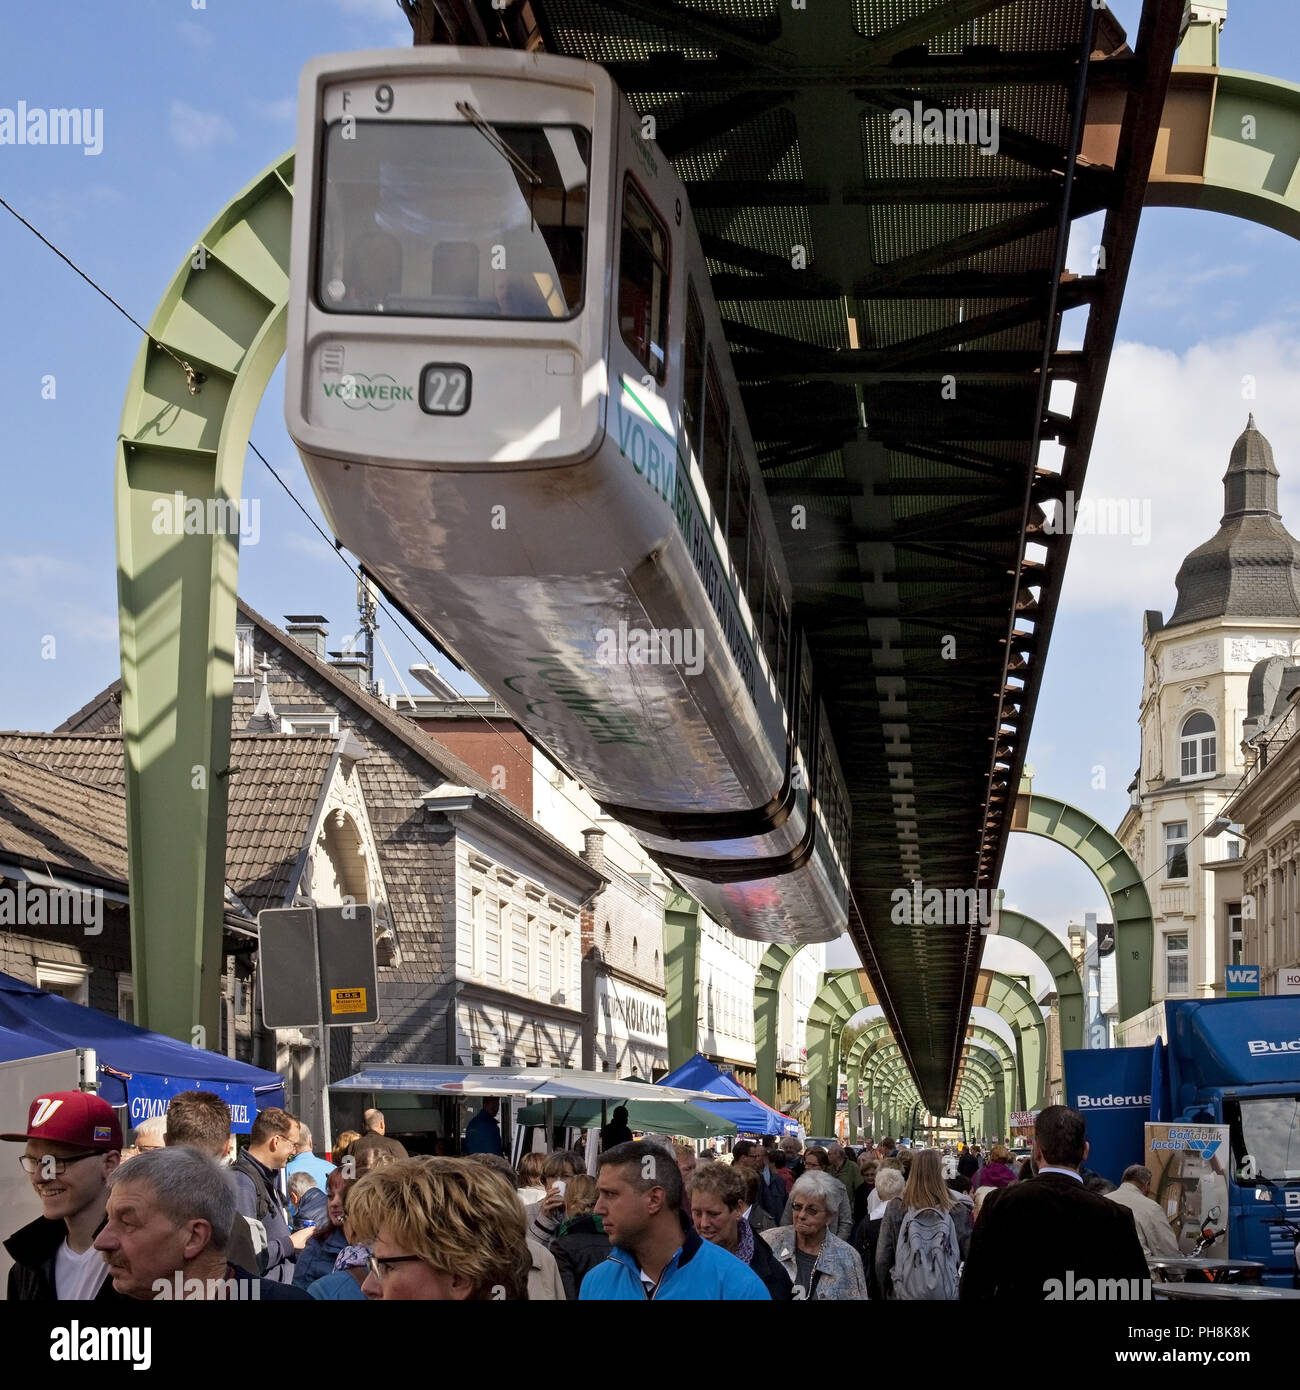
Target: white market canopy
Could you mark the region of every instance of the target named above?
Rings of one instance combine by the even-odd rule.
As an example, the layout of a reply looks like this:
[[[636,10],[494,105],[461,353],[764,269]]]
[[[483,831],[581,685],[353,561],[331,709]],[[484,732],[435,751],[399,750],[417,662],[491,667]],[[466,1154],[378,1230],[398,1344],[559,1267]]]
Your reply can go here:
[[[623,1080],[608,1074],[567,1069],[467,1067],[412,1064],[393,1064],[366,1069],[330,1086],[331,1092],[371,1092],[477,1096],[526,1097],[534,1101],[559,1100],[588,1100],[618,1102],[702,1101],[714,1108],[732,1099],[709,1092]]]

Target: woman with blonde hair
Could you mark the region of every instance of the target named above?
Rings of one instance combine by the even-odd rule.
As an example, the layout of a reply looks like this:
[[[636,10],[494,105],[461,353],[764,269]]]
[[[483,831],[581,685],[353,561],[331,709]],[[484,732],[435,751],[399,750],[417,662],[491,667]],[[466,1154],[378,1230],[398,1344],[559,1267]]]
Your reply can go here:
[[[957,1298],[958,1272],[970,1244],[971,1212],[957,1200],[943,1178],[939,1152],[934,1149],[915,1150],[903,1193],[889,1202],[880,1229],[876,1252],[876,1275],[885,1298],[904,1299],[951,1300]]]
[[[596,1179],[584,1172],[567,1180],[564,1201],[565,1218],[551,1243],[550,1250],[556,1261],[567,1300],[578,1300],[583,1279],[588,1273],[609,1257],[610,1246],[600,1217],[593,1213],[599,1195]]]
[[[525,1300],[532,1262],[525,1236],[524,1212],[513,1189],[492,1169],[466,1158],[421,1157],[390,1162],[370,1170],[347,1195],[347,1216],[357,1240],[371,1248],[370,1273],[362,1287],[368,1298],[390,1301]]]
[[[521,1156],[517,1169],[517,1189],[519,1198],[526,1208],[541,1201],[546,1197],[546,1189],[543,1178],[543,1171],[546,1155],[540,1152],[530,1151]]]

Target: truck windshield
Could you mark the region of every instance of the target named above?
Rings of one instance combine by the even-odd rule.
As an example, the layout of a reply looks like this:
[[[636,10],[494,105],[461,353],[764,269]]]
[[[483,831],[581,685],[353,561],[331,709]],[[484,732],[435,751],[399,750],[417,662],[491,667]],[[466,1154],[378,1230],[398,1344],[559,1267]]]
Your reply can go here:
[[[1229,1101],[1225,1104],[1225,1115],[1230,1126],[1234,1171],[1238,1181],[1264,1180],[1276,1182],[1300,1179],[1300,1097],[1285,1096]]]
[[[332,312],[440,317],[551,320],[571,317],[582,307],[590,142],[587,131],[571,126],[491,125],[499,145],[468,120],[446,123],[348,120],[331,124],[325,135],[315,292],[320,307]]]

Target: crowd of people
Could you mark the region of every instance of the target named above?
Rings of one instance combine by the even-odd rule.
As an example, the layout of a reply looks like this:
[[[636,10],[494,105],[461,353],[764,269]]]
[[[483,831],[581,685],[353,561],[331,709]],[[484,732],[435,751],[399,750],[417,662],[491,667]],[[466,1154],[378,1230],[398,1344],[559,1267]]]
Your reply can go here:
[[[118,1117],[104,1099],[82,1092],[51,1093],[32,1101],[27,1131],[0,1137],[25,1146],[21,1158],[44,1213],[8,1238],[10,1300],[292,1299],[343,1300],[864,1300],[1043,1299],[1053,1278],[1147,1278],[1147,1259],[1177,1252],[1176,1241],[1148,1192],[1151,1174],[1134,1164],[1117,1189],[1087,1169],[1084,1117],[1061,1105],[1039,1113],[1033,1151],[1016,1172],[1006,1145],[943,1152],[894,1144],[804,1146],[794,1138],[737,1141],[728,1154],[656,1138],[631,1139],[626,1113],[615,1112],[591,1173],[578,1152],[525,1153],[516,1168],[503,1154],[495,1102],[488,1099],[467,1128],[462,1156],[410,1156],[377,1111],[366,1111],[364,1130],[341,1133],[328,1160],[316,1155],[308,1127],[282,1108],[263,1109],[237,1152],[227,1104],[212,1092],[190,1091],[173,1097],[161,1122],[142,1125],[125,1154]]]

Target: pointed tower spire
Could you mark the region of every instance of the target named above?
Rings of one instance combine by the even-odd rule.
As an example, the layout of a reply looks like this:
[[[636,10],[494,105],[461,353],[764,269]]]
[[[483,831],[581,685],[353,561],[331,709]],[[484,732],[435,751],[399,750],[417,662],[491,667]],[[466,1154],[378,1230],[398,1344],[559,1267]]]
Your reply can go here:
[[[1246,515],[1265,515],[1279,517],[1277,498],[1278,471],[1275,467],[1271,445],[1256,427],[1253,413],[1249,414],[1246,428],[1236,441],[1231,452],[1228,469],[1224,476],[1224,521]]]
[[[1278,508],[1278,474],[1270,444],[1258,430],[1252,412],[1244,430],[1232,447],[1228,468],[1223,477],[1225,511],[1216,535],[1186,556],[1175,580],[1179,597],[1166,627],[1216,618],[1300,619],[1300,545],[1283,526]]]

